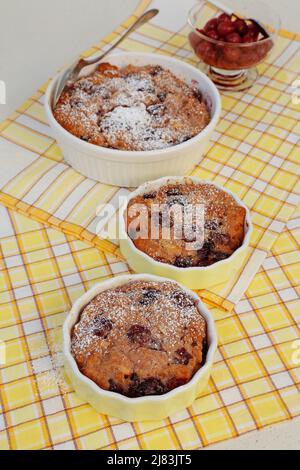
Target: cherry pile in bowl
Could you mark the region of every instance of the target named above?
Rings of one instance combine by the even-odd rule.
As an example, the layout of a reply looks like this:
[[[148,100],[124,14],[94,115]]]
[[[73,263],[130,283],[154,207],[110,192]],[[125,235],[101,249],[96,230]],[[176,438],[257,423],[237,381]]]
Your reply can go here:
[[[197,29],[189,34],[189,40],[192,47],[197,56],[204,62],[209,65],[223,69],[230,70],[237,70],[251,67],[264,60],[273,45],[273,41],[270,37],[266,38],[261,34],[258,27],[253,21],[240,19],[233,15],[228,15],[225,12],[216,18],[210,19],[205,25],[203,29]]]

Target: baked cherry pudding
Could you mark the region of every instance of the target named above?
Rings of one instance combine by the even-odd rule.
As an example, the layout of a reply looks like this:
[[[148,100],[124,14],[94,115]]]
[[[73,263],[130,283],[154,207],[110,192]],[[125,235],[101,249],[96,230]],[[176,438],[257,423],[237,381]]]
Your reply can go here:
[[[112,149],[135,151],[144,151],[161,149],[173,146],[186,141],[200,133],[210,123],[210,116],[208,108],[202,99],[201,91],[195,86],[190,86],[169,71],[157,65],[138,66],[128,65],[121,68],[107,63],[101,63],[92,74],[78,80],[70,87],[63,91],[54,110],[54,117],[62,127],[75,136],[87,142]]]
[[[182,182],[166,184],[155,190],[136,196],[129,200],[126,211],[126,227],[127,233],[137,249],[159,262],[170,264],[180,268],[199,267],[208,266],[231,256],[244,242],[246,209],[238,204],[233,196],[211,183],[201,182],[197,183],[187,178]],[[201,207],[203,212],[202,218],[197,218],[197,212],[193,209]],[[141,230],[141,226],[146,226],[146,232]],[[182,229],[178,237],[178,227]],[[186,219],[186,214],[192,215]]]
[[[103,389],[122,394],[129,397],[138,397],[148,395],[160,395],[188,382],[205,361],[207,339],[206,322],[200,312],[194,299],[175,282],[167,281],[162,282],[137,280],[101,292],[83,309],[78,322],[73,329],[71,337],[71,350],[81,373],[90,378]]]

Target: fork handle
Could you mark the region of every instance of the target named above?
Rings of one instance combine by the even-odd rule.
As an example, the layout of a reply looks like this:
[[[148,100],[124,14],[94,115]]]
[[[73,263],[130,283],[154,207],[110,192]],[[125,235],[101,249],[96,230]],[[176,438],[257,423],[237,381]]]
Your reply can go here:
[[[113,50],[122,42],[134,31],[146,23],[151,19],[158,14],[159,11],[156,9],[150,9],[138,18],[120,38],[106,51],[105,52],[91,58],[85,59],[81,59],[85,62],[83,66],[87,65],[91,65],[96,63],[101,60],[108,54]]]
[[[93,58],[82,58],[69,69],[67,70],[57,86],[53,94],[52,103],[53,108],[58,100],[65,86],[71,85],[78,77],[82,69],[88,65],[92,65],[98,62],[104,58],[108,54],[118,46],[128,35],[147,22],[159,13],[159,9],[151,9],[146,12],[138,18],[120,38],[105,52],[92,57]]]

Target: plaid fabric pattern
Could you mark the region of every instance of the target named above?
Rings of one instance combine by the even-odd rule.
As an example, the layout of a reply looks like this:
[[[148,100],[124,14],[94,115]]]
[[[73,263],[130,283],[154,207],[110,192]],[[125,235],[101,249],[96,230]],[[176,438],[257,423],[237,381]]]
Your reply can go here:
[[[74,393],[62,368],[61,326],[73,301],[94,284],[110,276],[128,272],[128,266],[122,260],[63,233],[33,221],[13,211],[1,209],[2,229],[0,267],[0,338],[6,348],[6,362],[0,369],[1,392],[0,449],[196,449],[282,421],[291,419],[300,415],[300,337],[299,333],[300,211],[294,215],[281,235],[241,301],[230,314],[214,307],[213,311],[219,336],[219,347],[209,386],[189,409],[160,422],[128,423],[99,414]]]
[[[300,64],[299,37],[290,33],[281,32],[271,61],[259,65],[260,77],[256,85],[244,94],[227,94],[222,96],[223,114],[206,155],[200,161],[193,175],[212,180],[227,187],[238,195],[250,207],[254,224],[254,232],[246,260],[237,275],[227,283],[212,289],[199,291],[199,295],[208,302],[229,311],[241,298],[265,259],[269,251],[295,210],[300,200],[299,171],[299,141],[300,137],[299,106],[291,99],[292,83],[297,77]],[[52,137],[44,115],[43,103],[46,84],[0,126],[0,158],[10,159],[10,175],[0,177],[0,202],[8,207],[24,214],[35,220],[94,245],[106,253],[118,254],[118,247],[109,241],[101,239],[94,233],[97,223],[96,208],[100,203],[113,201],[125,190],[97,183],[84,177],[66,165],[59,149]],[[111,34],[82,55],[88,56],[100,50],[105,50],[134,20],[148,6],[160,8],[160,15],[129,38],[122,45],[122,50],[156,52],[177,57],[196,66],[196,60],[188,44],[185,18],[194,1],[173,0],[171,9],[167,3],[160,0],[143,0],[133,15]],[[203,23],[213,12],[206,7],[203,11]]]
[[[9,208],[0,207],[0,449],[197,449],[300,415],[300,339],[299,334],[300,254],[300,209],[295,212],[299,199],[299,106],[291,101],[292,83],[297,78],[300,62],[299,37],[282,31],[271,63],[260,64],[260,78],[257,84],[245,94],[227,94],[222,96],[223,114],[207,154],[192,174],[221,183],[238,194],[250,208],[254,223],[254,234],[246,262],[237,278],[215,290],[198,292],[209,303],[216,321],[219,337],[219,347],[211,379],[207,388],[189,409],[160,422],[128,423],[99,414],[77,397],[63,371],[61,326],[72,303],[95,283],[112,276],[129,272],[128,264],[118,256],[117,246],[95,236],[95,208],[100,202],[113,200],[123,189],[109,187],[84,178],[66,165],[46,123],[43,110],[45,85],[0,126],[0,157],[10,161],[10,171],[0,175],[0,202]],[[173,0],[171,12],[166,2],[143,0],[132,17],[84,55],[90,55],[100,49],[104,49],[150,5],[161,9],[160,16],[130,37],[122,46],[124,50],[154,51],[176,56],[196,65],[188,45],[184,20],[193,0]],[[203,22],[212,12],[204,10]]]

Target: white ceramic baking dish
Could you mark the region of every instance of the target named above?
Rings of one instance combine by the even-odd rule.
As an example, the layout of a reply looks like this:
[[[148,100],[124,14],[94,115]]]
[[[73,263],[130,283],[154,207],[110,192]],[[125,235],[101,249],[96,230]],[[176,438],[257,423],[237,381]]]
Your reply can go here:
[[[150,396],[135,398],[129,398],[120,394],[101,389],[98,385],[79,371],[77,364],[71,353],[71,333],[74,326],[78,321],[83,308],[100,292],[136,280],[144,280],[160,282],[169,281],[169,279],[143,274],[141,275],[130,275],[118,276],[96,285],[76,301],[66,319],[63,327],[64,355],[64,360],[66,372],[77,394],[84,400],[90,403],[98,412],[129,421],[159,420],[190,406],[200,393],[207,385],[210,376],[217,345],[217,335],[212,315],[199,299],[196,294],[180,285],[197,303],[198,310],[206,320],[207,328],[207,352],[205,361],[202,367],[197,371],[189,382],[162,395]]]
[[[128,187],[137,186],[146,181],[168,175],[184,175],[196,166],[204,152],[209,139],[219,120],[221,108],[221,100],[218,90],[209,78],[198,69],[180,60],[159,54],[128,52],[112,54],[106,60],[112,64],[120,66],[131,64],[140,66],[149,64],[161,66],[170,70],[177,76],[189,84],[193,83],[198,86],[209,108],[211,115],[211,120],[207,127],[197,135],[184,143],[164,149],[148,151],[124,151],[100,147],[81,140],[64,129],[56,120],[53,115],[51,105],[51,97],[57,83],[63,72],[55,77],[50,84],[46,92],[45,107],[47,118],[52,129],[66,161],[75,169],[87,177],[109,184]]]

